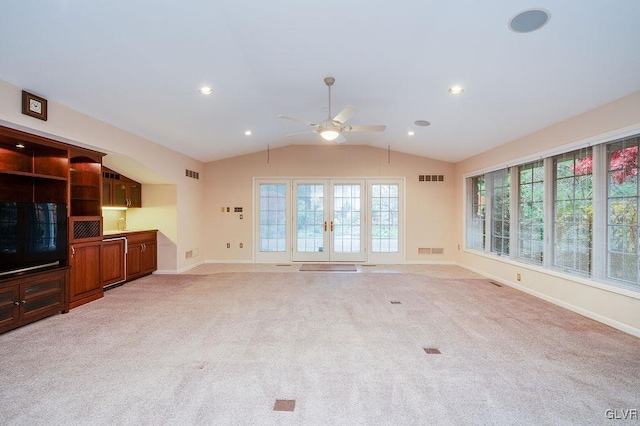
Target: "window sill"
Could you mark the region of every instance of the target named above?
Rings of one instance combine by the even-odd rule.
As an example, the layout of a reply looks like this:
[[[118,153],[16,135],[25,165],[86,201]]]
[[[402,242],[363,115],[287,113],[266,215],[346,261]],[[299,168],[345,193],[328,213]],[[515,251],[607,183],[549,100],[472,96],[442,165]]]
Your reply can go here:
[[[597,281],[588,278],[580,277],[569,274],[556,270],[544,268],[544,267],[520,261],[513,260],[507,256],[482,252],[471,249],[464,249],[463,252],[493,260],[502,262],[506,264],[540,273],[596,288],[628,297],[640,300],[640,288],[636,290],[627,287],[622,284]]]

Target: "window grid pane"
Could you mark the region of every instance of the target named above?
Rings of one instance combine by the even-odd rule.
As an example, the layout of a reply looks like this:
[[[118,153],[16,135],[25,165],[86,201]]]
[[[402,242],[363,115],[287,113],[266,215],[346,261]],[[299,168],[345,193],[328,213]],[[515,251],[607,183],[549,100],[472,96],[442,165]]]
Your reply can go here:
[[[297,246],[297,251],[303,253],[324,252],[324,185],[320,184],[299,184],[297,187],[297,230],[296,234]]]
[[[638,181],[638,147],[639,139],[638,137],[616,142],[607,145],[607,212],[607,277],[613,279],[636,285],[639,285],[638,221],[639,198]]]
[[[341,184],[339,185],[334,185],[334,216],[333,251],[337,253],[360,253],[361,249],[360,245],[361,239],[361,185],[357,184]]]
[[[519,195],[518,209],[519,209],[518,229],[519,233],[517,257],[521,259],[539,264],[543,262],[544,228],[543,191],[544,165],[543,161],[539,161],[520,166],[518,170],[519,182],[518,181]]]
[[[554,252],[553,265],[565,271],[585,276],[590,276],[592,260],[592,241],[593,185],[592,180],[593,158],[591,147],[554,157],[554,227]]]
[[[469,179],[471,188],[470,195],[470,222],[467,231],[467,247],[473,249],[484,250],[486,234],[485,231],[485,198],[486,192],[484,175],[480,175]]]
[[[491,199],[492,212],[491,221],[492,236],[491,245],[491,251],[500,254],[508,255],[509,251],[510,235],[509,231],[510,223],[510,174],[508,168],[491,173],[492,194]]]
[[[260,252],[285,252],[286,250],[286,184],[260,184],[259,189],[260,200],[259,213],[259,231],[260,239],[259,248]]]
[[[371,251],[374,253],[399,253],[399,189],[397,184],[374,184],[372,187],[372,218]]]

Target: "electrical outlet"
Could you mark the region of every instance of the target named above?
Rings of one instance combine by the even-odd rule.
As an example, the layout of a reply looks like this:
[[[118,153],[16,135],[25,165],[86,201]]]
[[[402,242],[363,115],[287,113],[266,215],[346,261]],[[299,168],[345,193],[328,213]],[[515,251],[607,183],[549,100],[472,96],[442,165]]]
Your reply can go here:
[[[224,213],[225,211],[225,207],[221,207],[221,212]]]
[[[519,273],[516,274],[516,279],[517,281],[521,281],[521,274]]]
[[[243,249],[241,248],[243,248],[243,243],[239,243],[239,248]]]
[[[226,212],[230,212],[230,207],[226,207]]]
[[[240,220],[244,219],[243,218],[243,214],[240,214],[239,217]]]
[[[227,243],[227,248],[230,248],[231,246],[231,244],[229,243]]]

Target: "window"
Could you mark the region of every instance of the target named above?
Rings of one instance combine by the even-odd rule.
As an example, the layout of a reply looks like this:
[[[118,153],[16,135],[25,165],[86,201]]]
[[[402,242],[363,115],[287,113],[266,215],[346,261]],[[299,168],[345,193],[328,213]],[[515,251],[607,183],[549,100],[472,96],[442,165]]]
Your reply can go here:
[[[502,169],[467,178],[467,200],[465,248],[501,255],[509,255],[510,259],[530,263],[640,292],[640,190],[638,154],[640,150],[640,134],[611,141],[527,163],[508,169]],[[491,240],[485,241],[487,233]]]
[[[540,161],[523,165],[518,167],[518,245],[517,257],[523,260],[536,263],[541,265],[543,258],[544,234],[544,211],[543,207],[544,193],[544,161]]]
[[[509,169],[503,169],[487,174],[491,199],[491,251],[503,255],[509,255],[509,251],[510,207],[510,174]]]
[[[638,241],[638,216],[639,202],[638,179],[638,137],[612,143],[607,146],[607,245],[607,277],[613,279],[632,284],[638,284],[638,266],[639,262]]]
[[[484,175],[480,175],[469,179],[469,213],[467,225],[467,231],[466,246],[472,249],[485,251],[486,250],[503,255],[509,255],[510,205],[510,182],[509,169],[502,169]],[[489,228],[490,242],[488,247],[486,242],[487,230]]]
[[[260,252],[285,252],[286,248],[286,184],[259,184],[259,200],[260,214],[259,231],[260,239],[259,248]]]
[[[591,147],[558,156],[553,158],[554,172],[554,198],[553,202],[554,210],[553,226],[554,244],[553,266],[565,271],[587,276],[591,274],[592,254],[592,247],[593,183],[592,179],[593,157]]]
[[[483,174],[469,179],[469,195],[468,199],[469,205],[469,211],[466,244],[468,248],[479,250],[484,250],[485,246],[485,179]]]
[[[371,251],[374,253],[399,253],[399,184],[373,184],[371,187],[372,192],[371,203],[372,201],[371,212],[372,221],[371,232]]]

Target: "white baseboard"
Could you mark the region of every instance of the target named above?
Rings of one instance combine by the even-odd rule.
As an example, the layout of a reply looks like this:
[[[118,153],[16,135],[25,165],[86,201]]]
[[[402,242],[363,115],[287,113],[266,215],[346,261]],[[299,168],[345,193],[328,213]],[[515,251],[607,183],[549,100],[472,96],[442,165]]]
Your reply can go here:
[[[414,260],[410,260],[412,261],[405,261],[405,264],[420,265],[420,264],[427,265],[457,265],[457,263],[453,261],[424,261],[420,260],[418,261]]]
[[[563,301],[529,288],[522,285],[485,272],[469,266],[456,262],[455,264],[459,266],[511,287],[549,302],[577,313],[586,317],[610,326],[624,332],[640,338],[640,329],[628,325],[580,307]]]
[[[200,261],[191,265],[189,265],[180,269],[172,270],[158,270],[154,271],[154,274],[163,275],[171,275],[180,274],[188,271],[205,263],[204,261]]]
[[[251,264],[256,263],[252,260],[207,260],[203,263],[210,264]]]

